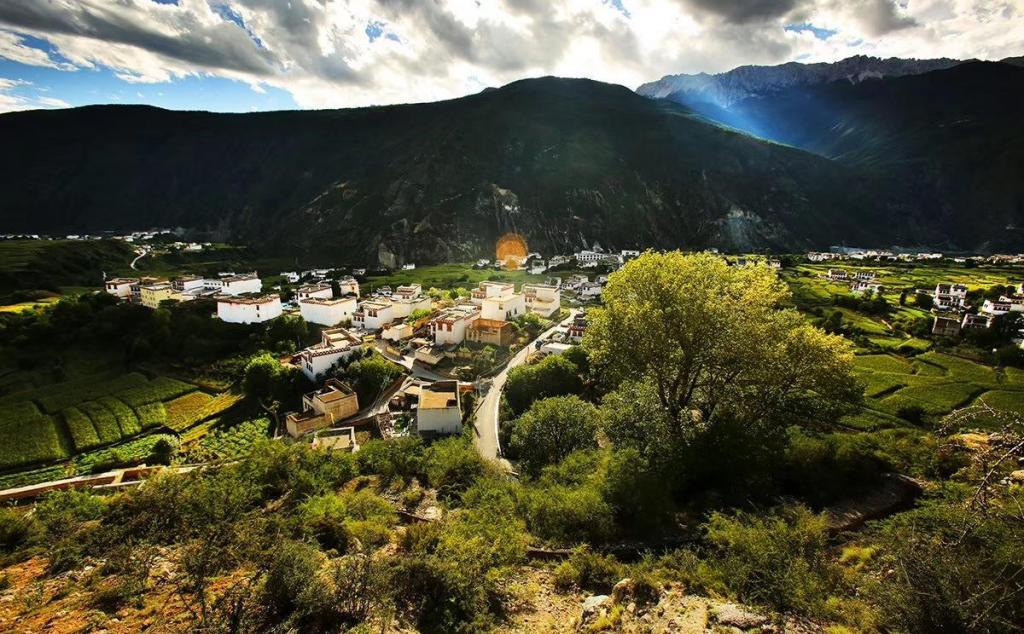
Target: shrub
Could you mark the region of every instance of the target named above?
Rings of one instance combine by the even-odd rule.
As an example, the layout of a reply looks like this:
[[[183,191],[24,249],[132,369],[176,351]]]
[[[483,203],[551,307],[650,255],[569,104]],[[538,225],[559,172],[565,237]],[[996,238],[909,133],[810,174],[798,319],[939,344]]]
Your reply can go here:
[[[439,496],[452,499],[465,490],[485,471],[485,466],[479,455],[467,440],[461,437],[453,437],[433,443],[424,453],[423,470],[430,485],[438,490]]]
[[[592,485],[564,486],[554,485],[545,487],[528,487],[523,490],[520,503],[522,514],[530,531],[540,538],[563,544],[577,543],[584,540],[597,543],[606,541],[611,538],[615,530],[613,509],[603,498],[599,489]]]
[[[577,394],[582,390],[582,383],[578,375],[579,370],[573,362],[561,355],[552,355],[535,364],[519,366],[510,370],[505,389],[505,395],[514,414],[518,415],[527,410],[534,401],[547,397]]]
[[[595,447],[598,424],[598,412],[596,407],[575,396],[545,398],[535,402],[517,422],[512,433],[511,443],[525,471],[537,475],[543,467],[560,461],[574,451]]]
[[[17,510],[8,508],[0,508],[0,552],[5,553],[11,552],[26,544],[33,534],[35,526],[33,520]]]
[[[815,515],[802,507],[789,507],[765,516],[757,516],[742,512],[732,516],[713,512],[705,526],[706,540],[714,551],[707,560],[724,587],[746,602],[768,605],[780,611],[795,610],[805,614],[820,614],[824,609],[824,602],[839,582],[838,569],[829,560],[827,524],[824,517]]]
[[[588,546],[581,546],[573,551],[570,556],[555,568],[555,585],[562,589],[568,589],[574,587],[593,592],[608,593],[612,588],[624,575],[624,567],[613,557],[592,552]]]
[[[100,519],[106,507],[104,499],[84,491],[68,490],[50,492],[35,506],[35,517],[51,535],[62,535],[67,533],[83,522]]]
[[[926,413],[924,407],[917,405],[904,405],[897,408],[896,415],[900,418],[914,424],[921,424]]]
[[[265,498],[277,497],[287,492],[291,492],[291,499],[299,502],[307,497],[323,494],[334,490],[357,475],[355,459],[352,454],[315,449],[303,443],[292,444],[265,440],[257,443],[249,455],[240,466],[242,476],[262,489]]]
[[[360,472],[365,475],[377,474],[386,481],[399,478],[406,482],[421,473],[424,447],[421,440],[415,436],[403,436],[387,440],[372,440],[360,446],[360,451],[356,454],[356,458]]]

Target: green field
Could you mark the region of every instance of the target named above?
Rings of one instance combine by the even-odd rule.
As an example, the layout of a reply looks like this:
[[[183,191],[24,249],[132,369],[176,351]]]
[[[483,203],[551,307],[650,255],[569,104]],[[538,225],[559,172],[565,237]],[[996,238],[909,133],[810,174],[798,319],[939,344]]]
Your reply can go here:
[[[548,275],[530,275],[523,271],[497,271],[490,269],[474,269],[472,264],[444,264],[420,267],[412,270],[395,271],[386,276],[371,276],[362,284],[361,291],[365,293],[384,285],[395,287],[399,285],[420,284],[425,290],[432,287],[447,289],[456,287],[469,288],[476,287],[481,281],[494,280],[510,281],[516,284],[544,282]],[[552,275],[565,275],[568,273],[556,273]]]
[[[189,398],[196,390],[195,386],[172,378],[159,376],[151,380],[138,373],[115,375],[105,373],[9,393],[0,398],[0,470],[63,460],[102,447],[119,443],[150,429],[169,424],[169,412],[175,416],[175,424],[183,428],[219,413],[238,400],[233,394],[215,398],[207,395]]]
[[[906,408],[919,407],[926,415],[926,420],[935,423],[942,417],[957,409],[968,406],[982,399],[992,407],[1024,415],[1024,384],[1019,371],[1003,373],[971,360],[939,352],[927,352],[909,360],[898,356],[886,354],[858,355],[855,360],[856,376],[865,384],[866,408],[864,412],[845,421],[849,425],[864,429],[884,426],[888,423],[906,423],[893,417]]]

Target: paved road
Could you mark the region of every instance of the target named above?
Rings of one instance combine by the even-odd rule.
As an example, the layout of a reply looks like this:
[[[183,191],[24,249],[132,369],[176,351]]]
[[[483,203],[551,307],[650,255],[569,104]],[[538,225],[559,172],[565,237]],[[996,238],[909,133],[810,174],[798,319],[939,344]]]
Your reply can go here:
[[[474,442],[477,449],[484,458],[499,460],[509,469],[509,464],[504,459],[499,459],[500,451],[500,446],[498,438],[498,412],[502,393],[510,369],[522,364],[526,361],[531,351],[535,349],[534,345],[536,341],[548,338],[560,326],[568,325],[579,311],[572,309],[567,319],[542,333],[511,358],[502,371],[491,379],[489,388],[478,408],[476,414]]]
[[[139,251],[137,251],[138,255],[134,258],[130,264],[130,269],[137,270],[136,264],[141,258],[146,256],[149,252],[147,248],[143,248]]]

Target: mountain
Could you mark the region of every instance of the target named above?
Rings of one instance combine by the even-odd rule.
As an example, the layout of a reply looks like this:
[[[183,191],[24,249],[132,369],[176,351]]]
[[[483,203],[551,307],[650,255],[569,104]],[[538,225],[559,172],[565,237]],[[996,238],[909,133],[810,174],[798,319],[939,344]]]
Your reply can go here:
[[[913,75],[857,82],[839,81],[814,85],[800,85],[740,100],[726,107],[701,107],[691,104],[707,118],[774,141],[810,151],[857,170],[885,174],[932,217],[929,226],[939,229],[952,243],[982,249],[1020,248],[1024,238],[1024,124],[1020,116],[1020,104],[1024,102],[1024,68],[1007,63],[967,62],[948,69]],[[686,96],[673,95],[669,98],[687,101]]]
[[[183,227],[291,253],[344,262],[448,261],[491,254],[497,237],[510,230],[524,234],[531,247],[550,253],[599,242],[606,247],[698,247],[800,249],[839,243],[943,240],[942,235],[926,228],[927,216],[873,178],[807,152],[763,141],[711,123],[675,103],[645,99],[622,87],[583,80],[540,78],[446,102],[359,109],[237,114],[168,111],[148,107],[110,106],[0,114],[0,134],[6,149],[0,160],[0,231],[67,232],[159,226]]]
[[[668,98],[687,105],[704,104],[725,108],[745,99],[769,95],[794,87],[819,85],[841,80],[854,84],[870,79],[915,75],[956,66],[962,61],[946,58],[924,60],[892,58],[884,59],[866,56],[854,56],[834,63],[815,63],[807,64],[794,62],[773,66],[741,66],[727,72],[713,75],[704,73],[669,75],[657,81],[644,84],[637,89],[637,93],[652,98]]]

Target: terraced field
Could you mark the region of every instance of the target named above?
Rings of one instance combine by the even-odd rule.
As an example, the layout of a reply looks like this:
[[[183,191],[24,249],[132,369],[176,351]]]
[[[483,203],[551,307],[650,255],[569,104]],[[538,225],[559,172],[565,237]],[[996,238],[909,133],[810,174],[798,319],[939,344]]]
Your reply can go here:
[[[925,421],[933,423],[954,410],[983,401],[992,407],[1024,415],[1024,373],[1012,368],[1003,373],[970,360],[939,352],[926,352],[910,360],[887,354],[860,355],[856,359],[856,375],[865,384],[866,410],[844,421],[859,428],[874,429],[907,424],[899,415],[917,407],[925,414]]]
[[[161,375],[151,380],[139,373],[119,374],[101,373],[59,383],[13,391],[20,384],[8,384],[8,393],[0,398],[0,471],[80,457],[108,447],[123,447],[125,442],[146,431],[161,427],[177,432],[183,431],[228,409],[241,398],[229,393],[213,396],[198,391],[195,385]]]

